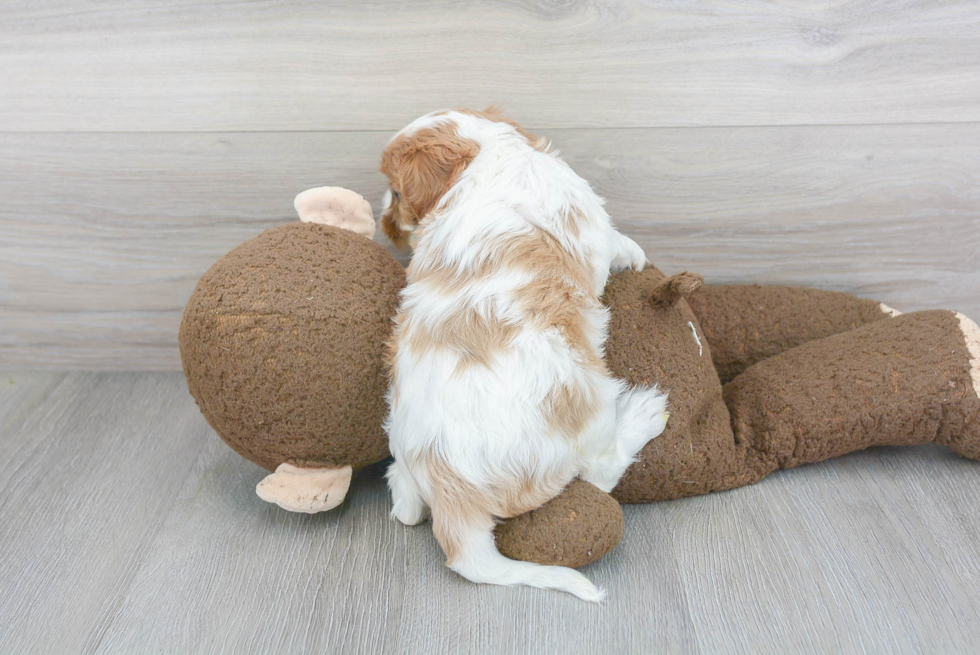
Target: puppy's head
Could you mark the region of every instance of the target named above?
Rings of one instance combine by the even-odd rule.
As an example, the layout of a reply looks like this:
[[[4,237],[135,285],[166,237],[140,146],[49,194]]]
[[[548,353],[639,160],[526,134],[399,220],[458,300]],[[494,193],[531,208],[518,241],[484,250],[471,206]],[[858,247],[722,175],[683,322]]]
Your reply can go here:
[[[459,176],[480,150],[477,143],[458,134],[457,125],[450,114],[424,117],[395,136],[387,146],[382,157],[381,170],[389,179],[390,187],[385,196],[381,223],[385,235],[400,248],[405,247],[409,236],[423,219],[437,207],[440,201],[455,183]]]

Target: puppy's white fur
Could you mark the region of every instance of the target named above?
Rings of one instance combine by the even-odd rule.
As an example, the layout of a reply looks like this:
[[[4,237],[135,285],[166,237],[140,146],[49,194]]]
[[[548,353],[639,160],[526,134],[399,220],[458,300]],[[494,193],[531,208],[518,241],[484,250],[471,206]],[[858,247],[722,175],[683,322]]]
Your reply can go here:
[[[475,143],[479,149],[432,209],[414,225],[400,224],[399,229],[412,232],[414,253],[393,339],[390,412],[386,425],[394,461],[387,474],[394,504],[392,516],[409,525],[424,521],[431,506],[434,528],[452,569],[474,582],[559,589],[596,602],[604,594],[576,570],[509,560],[496,551],[492,531],[495,519],[516,515],[545,503],[577,475],[608,493],[617,483],[640,449],[664,430],[666,397],[655,388],[627,388],[625,383],[611,377],[601,360],[607,334],[608,310],[598,301],[611,270],[642,269],[646,260],[640,246],[615,230],[599,196],[554,152],[533,143],[513,124],[474,113],[452,111],[427,115],[410,124],[395,137],[450,127],[457,136]],[[526,294],[540,281],[534,266],[520,266],[500,253],[523,238],[534,244],[557,243],[570,270],[556,272],[573,293],[586,343],[576,345],[568,330],[540,316]],[[455,328],[446,321],[464,314],[472,318],[469,328],[491,325],[507,338],[497,340],[482,359],[451,342],[433,338]],[[562,433],[550,401],[566,392],[590,407],[578,424]],[[394,199],[390,190],[383,203],[389,213]],[[401,180],[391,180],[396,191]]]

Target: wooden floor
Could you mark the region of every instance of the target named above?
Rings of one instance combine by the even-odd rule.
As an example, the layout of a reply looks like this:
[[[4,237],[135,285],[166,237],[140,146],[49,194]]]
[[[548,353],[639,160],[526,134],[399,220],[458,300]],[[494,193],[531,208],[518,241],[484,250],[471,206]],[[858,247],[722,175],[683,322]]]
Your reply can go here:
[[[0,377],[0,648],[1,653],[550,653],[612,653],[975,652],[980,639],[980,466],[939,448],[877,449],[771,476],[754,487],[703,497],[626,508],[626,535],[618,550],[583,570],[609,593],[608,601],[597,607],[561,593],[471,585],[445,569],[428,525],[410,529],[387,519],[388,503],[378,468],[358,476],[344,505],[335,512],[312,516],[290,514],[257,499],[252,490],[264,472],[236,455],[209,430],[177,373],[8,373]]]

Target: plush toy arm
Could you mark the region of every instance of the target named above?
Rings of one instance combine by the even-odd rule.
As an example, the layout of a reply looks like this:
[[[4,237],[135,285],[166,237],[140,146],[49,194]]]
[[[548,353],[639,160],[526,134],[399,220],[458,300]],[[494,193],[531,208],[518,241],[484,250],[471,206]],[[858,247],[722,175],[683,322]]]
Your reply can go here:
[[[765,471],[819,461],[876,445],[913,445],[936,441],[964,456],[980,459],[980,328],[964,316],[950,311],[927,311],[908,314],[869,324],[857,329],[806,344],[756,364],[726,386],[723,393],[731,415],[736,441],[749,447]]]
[[[687,297],[688,303],[697,316],[711,349],[713,360],[723,383],[729,381],[753,364],[805,343],[850,330],[899,313],[878,302],[858,298],[850,294],[795,287],[747,285],[707,285]]]

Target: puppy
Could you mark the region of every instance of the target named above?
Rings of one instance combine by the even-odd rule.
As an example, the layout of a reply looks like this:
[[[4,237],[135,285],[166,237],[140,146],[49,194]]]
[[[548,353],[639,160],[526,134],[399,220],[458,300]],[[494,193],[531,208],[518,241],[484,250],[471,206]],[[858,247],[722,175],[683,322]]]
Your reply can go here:
[[[431,508],[434,533],[452,569],[473,582],[560,589],[590,601],[601,600],[603,593],[575,569],[508,560],[496,550],[493,534],[495,519],[512,517],[543,505],[577,476],[608,492],[614,487],[639,450],[664,430],[666,397],[655,388],[632,388],[611,376],[602,359],[609,313],[599,300],[611,270],[642,269],[646,260],[641,247],[615,230],[599,196],[544,142],[494,112],[455,111],[434,112],[411,123],[388,143],[380,167],[390,181],[382,217],[383,230],[396,245],[411,241],[414,250],[388,355],[391,373],[387,430],[394,461],[387,473],[395,518],[411,526],[424,520]]]

